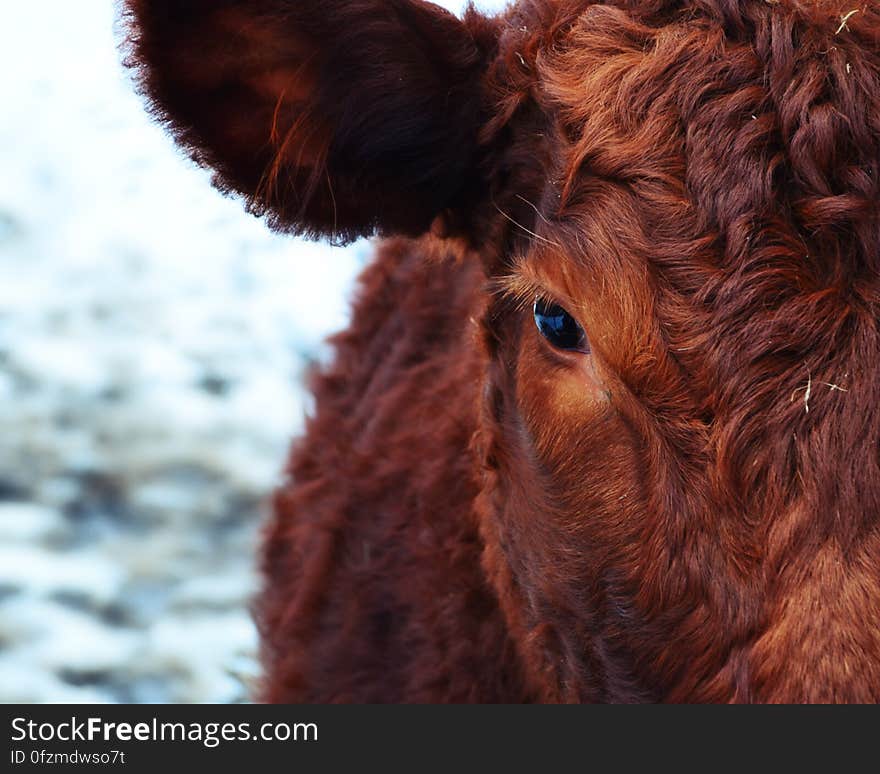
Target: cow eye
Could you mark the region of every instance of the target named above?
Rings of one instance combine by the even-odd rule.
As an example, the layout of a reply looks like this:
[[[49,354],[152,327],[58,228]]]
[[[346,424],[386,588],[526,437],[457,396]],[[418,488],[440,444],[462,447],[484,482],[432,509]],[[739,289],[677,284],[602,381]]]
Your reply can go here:
[[[585,353],[589,353],[589,345],[584,330],[566,310],[554,302],[537,297],[534,304],[534,317],[538,330],[547,341],[556,348],[565,351],[577,351]]]

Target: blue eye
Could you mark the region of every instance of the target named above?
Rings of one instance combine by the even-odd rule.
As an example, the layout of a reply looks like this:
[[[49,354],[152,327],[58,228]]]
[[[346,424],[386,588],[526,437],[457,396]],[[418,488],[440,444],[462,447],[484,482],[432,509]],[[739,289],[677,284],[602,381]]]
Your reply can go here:
[[[566,351],[576,351],[586,353],[590,351],[586,335],[583,329],[571,315],[563,308],[557,304],[539,297],[534,304],[534,317],[538,330],[551,345],[558,349]]]

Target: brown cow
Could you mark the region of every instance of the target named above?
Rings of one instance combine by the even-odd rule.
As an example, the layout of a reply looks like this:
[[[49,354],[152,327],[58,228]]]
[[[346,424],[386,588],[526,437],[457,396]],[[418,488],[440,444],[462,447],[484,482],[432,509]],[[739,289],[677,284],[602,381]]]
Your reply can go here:
[[[199,163],[214,168],[219,189],[239,194],[276,229],[342,241],[377,233],[389,237],[362,278],[351,328],[335,338],[336,361],[314,377],[317,411],[294,452],[264,547],[265,588],[258,605],[266,672],[262,698],[273,701],[877,701],[880,686],[880,2],[866,0],[522,0],[494,19],[470,9],[462,20],[419,0],[127,0],[128,55],[157,114]]]

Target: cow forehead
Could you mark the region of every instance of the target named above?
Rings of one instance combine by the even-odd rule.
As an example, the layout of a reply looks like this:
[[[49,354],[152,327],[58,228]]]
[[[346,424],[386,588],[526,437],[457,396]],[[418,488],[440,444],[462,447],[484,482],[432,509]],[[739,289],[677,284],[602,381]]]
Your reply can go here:
[[[781,269],[766,289],[777,296],[783,288],[819,289],[844,270],[855,285],[871,284],[877,230],[880,133],[874,117],[880,112],[880,46],[869,28],[849,35],[857,15],[839,16],[833,4],[823,3],[808,13],[795,4],[738,3],[749,23],[738,28],[705,12],[659,14],[581,3],[559,4],[579,9],[556,37],[534,56],[543,106],[555,123],[545,138],[553,147],[547,192],[538,197],[542,217],[537,230],[552,243],[567,239],[565,253],[589,260],[591,255],[619,253],[638,254],[671,277],[680,289],[699,293],[713,272],[755,268],[756,255]],[[879,22],[877,11],[869,10],[861,22]]]

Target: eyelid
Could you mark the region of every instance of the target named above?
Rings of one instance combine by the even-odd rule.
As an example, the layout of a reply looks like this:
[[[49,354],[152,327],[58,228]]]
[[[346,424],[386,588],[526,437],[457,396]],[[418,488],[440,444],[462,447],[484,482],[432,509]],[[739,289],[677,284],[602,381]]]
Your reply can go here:
[[[578,316],[570,310],[578,307],[573,299],[549,289],[538,280],[523,273],[518,272],[498,279],[495,283],[498,292],[507,299],[514,303],[517,308],[524,309],[532,309],[535,300],[539,299],[546,303],[558,304],[568,311],[577,320]]]
[[[550,305],[556,305],[567,311],[567,309],[564,304],[560,303],[555,297],[545,290],[541,289],[537,289],[533,298],[533,308],[536,308],[539,304]]]

